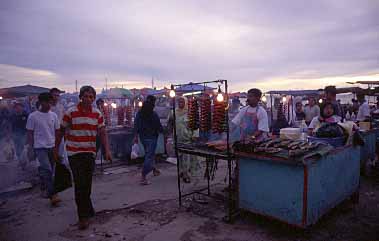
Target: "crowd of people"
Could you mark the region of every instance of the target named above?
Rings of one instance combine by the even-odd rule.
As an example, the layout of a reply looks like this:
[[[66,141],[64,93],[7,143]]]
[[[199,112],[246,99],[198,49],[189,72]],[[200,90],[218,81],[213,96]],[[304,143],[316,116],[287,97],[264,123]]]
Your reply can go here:
[[[39,95],[36,108],[32,113],[27,113],[22,103],[15,103],[12,111],[6,108],[0,108],[0,117],[1,131],[10,136],[15,144],[16,156],[20,156],[22,151],[27,149],[29,153],[33,153],[39,162],[39,174],[41,182],[41,196],[49,199],[52,206],[57,206],[61,201],[54,189],[54,167],[57,162],[69,165],[73,176],[79,228],[84,229],[88,228],[89,220],[95,213],[91,199],[92,177],[95,167],[95,159],[98,151],[101,147],[103,158],[112,162],[102,109],[104,100],[98,99],[95,107],[96,91],[92,86],[83,86],[80,90],[79,96],[80,102],[66,110],[59,100],[61,92],[57,87]],[[238,98],[233,98],[229,110],[231,137],[233,141],[241,140],[247,138],[266,138],[269,134],[278,134],[283,127],[299,127],[300,123],[307,126],[310,135],[324,123],[337,123],[349,119],[356,108],[356,120],[363,121],[370,119],[372,112],[363,95],[357,95],[357,100],[351,108],[344,108],[336,99],[337,92],[335,86],[327,86],[325,90],[325,97],[320,104],[314,96],[309,97],[304,107],[302,98],[295,98],[292,103],[284,103],[276,98],[271,111],[261,102],[262,92],[258,89],[250,89],[247,93],[247,99],[246,106],[242,106]],[[172,129],[163,128],[158,114],[155,110],[156,97],[148,95],[141,108],[136,114],[134,124],[135,142],[140,141],[145,150],[145,154],[140,183],[142,185],[150,184],[147,177],[151,172],[155,177],[161,174],[155,164],[155,153],[159,134],[163,132],[172,135]],[[189,143],[208,134],[192,130],[188,127],[188,103],[186,97],[178,96],[177,100],[176,115],[176,127],[177,141],[181,143]],[[191,178],[199,169],[199,159],[182,153],[179,176],[187,183],[191,182]],[[272,114],[271,126],[268,111]]]

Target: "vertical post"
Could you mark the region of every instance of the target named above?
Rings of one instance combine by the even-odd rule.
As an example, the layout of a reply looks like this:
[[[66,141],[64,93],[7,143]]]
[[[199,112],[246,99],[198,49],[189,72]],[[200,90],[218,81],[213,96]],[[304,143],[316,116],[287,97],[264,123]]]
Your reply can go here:
[[[179,206],[182,206],[182,199],[181,189],[180,170],[179,162],[180,162],[179,154],[177,146],[177,140],[176,121],[176,106],[175,97],[172,98],[173,118],[173,129],[174,145],[175,153],[177,160],[177,178],[179,197]],[[171,85],[171,89],[174,89],[174,87],[175,86]]]
[[[232,188],[232,162],[230,152],[230,147],[229,140],[230,142],[229,123],[229,114],[227,111],[226,117],[227,131],[227,151],[228,171],[228,217],[228,222],[231,222],[232,220],[232,209],[233,204]],[[228,87],[228,85],[227,80],[224,80],[225,84],[225,92],[227,103],[227,107],[229,106]],[[228,111],[229,107],[227,110]]]
[[[273,100],[271,92],[270,95],[270,104],[271,112],[270,110],[271,114],[271,124],[270,129],[273,133],[273,121],[274,123],[273,116]]]

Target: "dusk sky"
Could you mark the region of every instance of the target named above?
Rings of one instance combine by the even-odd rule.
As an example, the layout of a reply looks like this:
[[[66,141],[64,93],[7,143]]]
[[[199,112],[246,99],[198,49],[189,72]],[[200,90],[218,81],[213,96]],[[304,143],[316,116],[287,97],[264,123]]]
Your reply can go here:
[[[98,88],[105,88],[105,78],[109,79],[109,85],[129,88],[151,86],[151,78],[154,77],[156,86],[161,87],[174,83],[221,79],[229,79],[232,91],[246,90],[256,86],[265,90],[319,88],[329,84],[344,86],[346,81],[363,80],[379,80],[379,0],[328,0],[306,1],[302,0],[286,1],[281,0],[243,1],[220,0],[216,1],[186,1],[70,0],[0,0],[0,87],[30,84],[52,87],[56,86],[68,91],[74,90],[76,78],[80,85],[90,84]]]

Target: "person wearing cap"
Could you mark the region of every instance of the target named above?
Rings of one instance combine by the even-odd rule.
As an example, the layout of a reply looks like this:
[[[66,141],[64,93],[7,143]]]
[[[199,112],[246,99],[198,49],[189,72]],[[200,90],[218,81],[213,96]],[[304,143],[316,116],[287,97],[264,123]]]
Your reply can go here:
[[[52,95],[51,110],[51,111],[57,114],[58,118],[59,121],[61,122],[63,118],[64,114],[64,107],[60,101],[60,95],[62,91],[61,91],[57,88],[53,88],[48,92]]]
[[[247,100],[248,106],[242,108],[232,121],[233,125],[239,127],[239,137],[233,135],[232,139],[237,139],[242,140],[252,138],[256,138],[261,139],[266,137],[268,132],[269,132],[268,117],[266,110],[261,106],[259,105],[260,99],[261,101],[262,94],[261,90],[253,88],[248,91]],[[238,128],[233,128],[233,134]]]
[[[53,88],[48,92],[50,93],[52,98],[51,101],[51,111],[55,113],[57,116],[60,124],[62,122],[64,114],[64,107],[60,101],[60,95],[62,91],[61,91],[57,88]],[[59,155],[61,160],[63,160],[63,163],[68,163],[68,158],[65,146],[64,140],[63,138],[60,146],[59,149]]]
[[[358,111],[357,117],[357,121],[363,122],[364,121],[369,121],[371,117],[371,113],[370,107],[366,100],[365,99],[365,95],[363,94],[358,94],[357,97],[358,101],[360,104]]]
[[[38,98],[40,105],[40,109],[30,114],[27,121],[26,127],[28,131],[28,148],[33,148],[40,165],[38,169],[41,180],[41,185],[42,197],[50,198],[51,205],[55,206],[61,201],[58,197],[54,189],[53,178],[54,173],[53,172],[55,164],[53,157],[53,150],[55,143],[55,133],[59,128],[59,121],[57,115],[50,110],[50,104],[53,98],[49,92],[39,94]]]
[[[335,107],[335,113],[336,115],[341,117],[342,120],[344,120],[345,116],[343,110],[341,106],[337,101],[336,97],[337,93],[337,90],[335,86],[326,86],[324,90],[326,99],[327,102],[332,103]]]

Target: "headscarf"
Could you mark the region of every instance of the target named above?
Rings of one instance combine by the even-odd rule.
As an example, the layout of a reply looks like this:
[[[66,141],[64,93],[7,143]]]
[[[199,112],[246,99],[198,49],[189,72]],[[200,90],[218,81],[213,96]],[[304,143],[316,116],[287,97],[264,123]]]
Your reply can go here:
[[[178,100],[180,99],[184,99],[185,103],[184,108],[182,109],[179,108],[179,105],[175,110],[175,112],[177,113],[175,113],[177,117],[181,117],[185,115],[187,115],[188,111],[188,99],[186,97],[182,96],[178,98]]]

